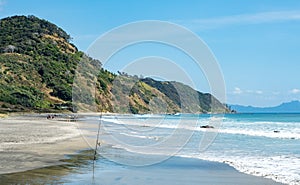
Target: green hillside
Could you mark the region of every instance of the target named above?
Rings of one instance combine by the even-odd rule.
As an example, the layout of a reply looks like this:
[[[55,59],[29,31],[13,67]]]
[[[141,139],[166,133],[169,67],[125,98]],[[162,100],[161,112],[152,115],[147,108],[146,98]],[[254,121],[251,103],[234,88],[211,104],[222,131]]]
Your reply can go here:
[[[1,19],[0,24],[0,113],[24,111],[44,112],[63,111],[86,111],[90,110],[91,102],[95,103],[97,111],[125,113],[164,113],[187,112],[195,113],[208,112],[226,112],[229,110],[211,95],[198,92],[183,84],[175,82],[162,82],[147,78],[143,79],[127,75],[116,75],[102,68],[100,61],[90,58],[76,48],[76,46],[70,42],[71,38],[64,30],[49,22],[38,18],[34,16],[15,16]],[[78,86],[73,84],[76,70],[80,61],[84,63],[87,70],[93,70],[97,78],[95,94],[95,98],[90,95],[89,88],[89,83],[94,83],[86,80]],[[72,103],[72,90],[75,90],[73,97],[80,99],[82,102],[75,104]],[[133,84],[130,89],[123,85],[125,83]],[[79,79],[85,79],[84,74],[80,74]],[[81,91],[76,91],[77,87]]]

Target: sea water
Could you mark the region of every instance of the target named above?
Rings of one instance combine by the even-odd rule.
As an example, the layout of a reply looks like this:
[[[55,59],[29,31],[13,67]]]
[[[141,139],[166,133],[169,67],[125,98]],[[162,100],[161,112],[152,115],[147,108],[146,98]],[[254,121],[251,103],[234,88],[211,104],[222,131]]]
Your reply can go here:
[[[125,115],[103,116],[100,123],[98,117],[89,116],[81,119],[81,122],[88,122],[92,124],[96,124],[101,123],[100,133],[99,137],[100,141],[115,148],[124,149],[133,153],[140,154],[149,154],[146,156],[164,156],[164,157],[150,159],[139,163],[137,158],[122,160],[113,157],[103,150],[101,152],[104,156],[117,163],[133,165],[149,165],[160,162],[171,156],[178,156],[188,158],[194,158],[226,163],[237,169],[240,172],[272,179],[275,181],[293,185],[300,184],[300,114],[244,114],[210,115],[181,114],[179,115]],[[206,128],[202,126],[212,125],[215,128]]]

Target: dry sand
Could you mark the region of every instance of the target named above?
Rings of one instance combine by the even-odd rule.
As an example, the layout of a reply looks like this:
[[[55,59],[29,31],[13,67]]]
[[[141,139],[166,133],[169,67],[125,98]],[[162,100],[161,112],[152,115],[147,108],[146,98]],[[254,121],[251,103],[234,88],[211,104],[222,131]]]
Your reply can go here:
[[[81,130],[79,130],[76,122],[60,121],[56,120],[56,118],[51,120],[46,119],[46,115],[26,115],[22,116],[16,116],[0,119],[0,174],[18,172],[48,166],[61,164],[60,160],[64,158],[68,154],[72,154],[79,150],[87,149],[90,147],[81,135]]]
[[[19,173],[4,175],[0,179],[1,184],[87,184],[126,184],[130,185],[147,184],[167,184],[165,185],[182,184],[216,184],[225,185],[238,184],[249,185],[256,184],[275,185],[280,184],[271,180],[240,173],[228,165],[195,159],[189,159],[173,157],[166,161],[152,166],[134,167],[119,165],[105,159],[98,160],[96,167],[95,177],[91,178],[92,173],[90,168],[87,168],[78,166],[80,173],[72,173],[68,175],[68,170],[64,171],[63,167],[56,167],[45,168]],[[74,122],[60,121],[56,119],[52,120],[47,120],[45,115],[24,115],[26,116],[11,117],[0,120],[0,174],[24,171],[32,169],[61,164],[61,160],[68,154],[74,154],[77,150],[91,149],[86,140],[89,137],[89,143],[95,143],[95,139],[87,136],[95,136],[95,130],[91,125]],[[113,155],[132,158],[143,154],[132,154],[123,150],[111,147],[107,148],[103,147],[103,152],[109,152]],[[77,128],[79,123],[81,129]],[[85,135],[84,140],[81,134]]]

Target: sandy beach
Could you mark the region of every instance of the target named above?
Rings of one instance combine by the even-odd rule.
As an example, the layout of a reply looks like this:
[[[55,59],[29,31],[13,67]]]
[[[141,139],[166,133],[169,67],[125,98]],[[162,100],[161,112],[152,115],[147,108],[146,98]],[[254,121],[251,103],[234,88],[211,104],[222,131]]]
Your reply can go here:
[[[57,165],[61,164],[60,160],[64,158],[65,155],[74,153],[79,150],[83,150],[88,148],[87,143],[83,140],[75,122],[61,121],[54,119],[50,120],[46,119],[46,115],[28,115],[24,116],[14,116],[2,119],[0,119],[0,174],[18,172],[49,166]]]
[[[245,185],[261,184],[268,185],[279,185],[281,184],[265,178],[248,175],[239,172],[228,165],[223,163],[211,162],[198,159],[174,157],[160,163],[149,166],[136,167],[118,164],[105,158],[100,155],[95,163],[95,170],[93,173],[93,163],[92,159],[93,153],[89,146],[83,138],[76,122],[70,122],[59,119],[47,120],[45,115],[33,115],[28,116],[16,116],[3,119],[0,119],[0,175],[0,180],[1,184],[117,184],[126,184],[130,185],[151,184],[176,184],[180,185],[184,184],[195,185],[201,184],[212,185],[230,185],[234,184]],[[124,158],[132,159],[136,158],[141,159],[138,155],[146,156],[143,154],[132,153],[119,148],[115,148],[104,144],[100,151]],[[87,126],[82,128],[91,129],[91,127]]]
[[[183,185],[187,184],[192,185],[197,185],[201,184],[208,185],[231,185],[235,184],[242,185],[282,185],[281,183],[277,183],[269,179],[265,179],[261,177],[256,177],[238,172],[228,165],[221,163],[212,162],[201,160],[177,157],[172,157],[166,161],[151,166],[143,167],[128,167],[120,166],[116,169],[112,170],[104,170],[95,174],[95,178],[93,179],[93,183],[98,184],[110,184],[119,185],[117,184],[136,185],[142,184],[149,185],[157,184],[172,185]],[[75,184],[81,184],[88,183],[88,181],[86,180]],[[80,179],[75,174],[74,178]],[[97,165],[102,165],[101,163]]]

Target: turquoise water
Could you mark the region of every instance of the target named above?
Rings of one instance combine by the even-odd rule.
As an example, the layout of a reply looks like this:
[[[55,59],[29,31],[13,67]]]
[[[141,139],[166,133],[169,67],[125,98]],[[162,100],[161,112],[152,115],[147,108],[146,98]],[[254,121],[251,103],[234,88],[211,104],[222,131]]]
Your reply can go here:
[[[112,146],[112,148],[125,150],[134,154],[149,154],[147,155],[138,155],[134,157],[120,157],[121,154],[117,155],[113,155],[102,147],[98,152],[108,159],[116,163],[121,164],[137,166],[145,166],[160,163],[172,156],[178,156],[186,158],[190,158],[201,159],[225,163],[229,164],[241,172],[271,179],[275,181],[293,185],[300,184],[300,114],[241,114],[219,115],[204,115],[183,114],[179,115],[129,115],[107,116],[103,116],[100,132],[100,140],[104,143],[103,146]],[[98,117],[89,116],[81,120],[90,124],[99,124]],[[210,125],[215,128],[200,128],[206,125]],[[142,156],[154,156],[146,158]]]
[[[137,184],[218,184],[222,185],[241,184],[255,184],[276,185],[281,183],[293,185],[300,185],[300,114],[245,114],[211,115],[179,114],[181,115],[106,115],[99,120],[99,116],[81,116],[76,125],[82,132],[82,136],[88,141],[92,150],[82,151],[81,153],[68,156],[63,165],[44,168],[14,174],[0,175],[0,184]],[[93,162],[94,147],[100,123],[99,140],[101,144],[97,151],[97,160]],[[238,173],[228,166],[229,165],[246,174]],[[259,176],[254,178],[245,174]],[[204,128],[208,125],[215,128]],[[272,179],[273,181],[263,179],[263,178]]]

